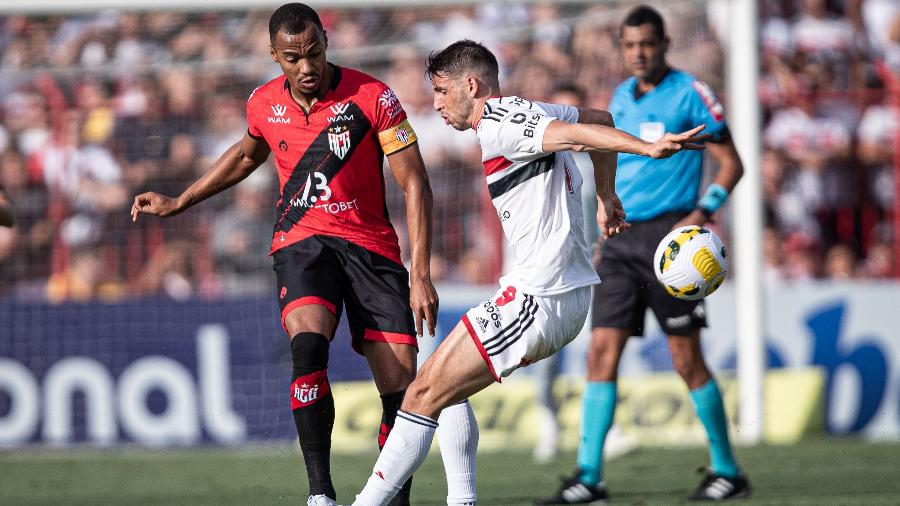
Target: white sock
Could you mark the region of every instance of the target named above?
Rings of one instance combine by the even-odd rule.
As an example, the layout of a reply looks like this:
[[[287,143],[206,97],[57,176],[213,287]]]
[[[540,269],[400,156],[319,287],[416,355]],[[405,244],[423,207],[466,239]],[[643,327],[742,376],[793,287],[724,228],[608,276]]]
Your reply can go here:
[[[425,460],[433,440],[437,422],[428,417],[402,411],[397,412],[396,421],[376,462],[373,471],[364,488],[357,496],[353,506],[382,506],[387,504],[399,491],[407,480]]]
[[[439,426],[437,430],[438,441],[447,478],[448,495],[447,500],[447,505],[472,505],[477,504],[476,484],[476,453],[479,437],[478,425],[468,400],[443,409],[438,419]]]

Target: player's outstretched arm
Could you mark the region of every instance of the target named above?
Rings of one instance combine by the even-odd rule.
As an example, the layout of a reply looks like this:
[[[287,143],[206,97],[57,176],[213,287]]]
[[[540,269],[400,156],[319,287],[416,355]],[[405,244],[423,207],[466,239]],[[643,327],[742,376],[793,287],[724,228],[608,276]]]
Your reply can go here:
[[[175,198],[152,192],[143,193],[135,197],[131,211],[131,217],[134,222],[141,213],[164,217],[176,215],[196,204],[236,184],[245,178],[263,163],[269,155],[270,149],[264,140],[255,138],[246,133],[244,137],[225,152],[202,177],[189,186],[182,194]]]
[[[655,158],[666,158],[682,150],[704,150],[703,142],[709,139],[710,135],[698,135],[706,126],[701,125],[679,134],[667,133],[654,143],[648,143],[624,131],[608,126],[566,122],[554,120],[548,126],[544,134],[542,147],[544,152],[573,151],[589,151],[596,150],[628,153]]]
[[[420,151],[417,143],[386,156],[393,174],[405,195],[411,264],[410,269],[410,306],[413,311],[417,334],[423,335],[423,319],[431,336],[435,335],[436,317],[438,309],[438,297],[432,282],[430,272],[430,263],[432,239],[432,219],[433,195]]]

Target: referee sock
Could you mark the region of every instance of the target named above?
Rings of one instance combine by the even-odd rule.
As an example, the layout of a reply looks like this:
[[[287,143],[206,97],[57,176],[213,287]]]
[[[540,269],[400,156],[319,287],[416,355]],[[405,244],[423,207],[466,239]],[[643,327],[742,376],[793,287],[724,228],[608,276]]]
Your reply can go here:
[[[353,506],[384,506],[400,491],[403,485],[424,461],[432,443],[438,422],[428,417],[402,411],[397,414],[396,422],[377,460],[372,473],[364,488],[356,498]]]
[[[293,367],[293,378],[290,391],[292,411],[308,477],[310,495],[325,495],[336,500],[336,493],[331,479],[330,466],[330,447],[335,415],[334,400],[327,377],[327,368],[329,341],[324,335],[317,333],[306,332],[295,335],[292,339],[291,344]]]
[[[738,476],[740,472],[734,457],[728,434],[727,420],[720,391],[715,381],[711,379],[701,387],[690,391],[690,395],[695,405],[697,415],[706,430],[709,441],[711,468],[714,473],[730,478]]]
[[[447,479],[448,494],[447,499],[447,505],[468,505],[477,503],[476,484],[476,453],[479,436],[477,421],[468,400],[443,409],[438,419],[437,437]]]
[[[597,486],[602,480],[603,449],[606,437],[613,423],[617,397],[617,389],[616,382],[588,382],[583,393],[583,407],[581,437],[577,460],[579,471],[579,478],[582,483],[589,486]]]
[[[387,439],[395,423],[396,417],[403,400],[406,390],[380,395],[383,409],[381,422],[378,439],[379,450],[382,450]],[[406,506],[410,505],[410,498],[412,482],[412,477],[410,477],[403,486],[397,495],[390,501],[389,506]]]

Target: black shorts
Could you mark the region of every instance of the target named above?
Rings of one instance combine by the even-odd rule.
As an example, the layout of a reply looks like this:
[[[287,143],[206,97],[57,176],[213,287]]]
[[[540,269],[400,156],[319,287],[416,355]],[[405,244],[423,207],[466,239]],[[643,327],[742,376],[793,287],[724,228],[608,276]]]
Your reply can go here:
[[[410,306],[409,276],[405,267],[383,256],[340,238],[315,235],[276,251],[273,255],[282,325],[290,312],[297,307],[312,304],[323,305],[339,319],[345,304],[347,308],[347,317],[355,351],[362,353],[362,340],[409,344],[417,347],[416,333]]]
[[[597,271],[602,283],[594,286],[592,305],[592,328],[603,327],[629,329],[635,337],[643,335],[644,318],[648,307],[653,311],[663,331],[669,335],[685,335],[694,329],[706,327],[705,309],[702,301],[690,301],[678,299],[668,294],[656,278],[653,268],[653,256],[660,240],[688,213],[676,212],[665,214],[650,220],[632,223],[632,227],[619,235],[614,236],[602,243],[600,261]]]

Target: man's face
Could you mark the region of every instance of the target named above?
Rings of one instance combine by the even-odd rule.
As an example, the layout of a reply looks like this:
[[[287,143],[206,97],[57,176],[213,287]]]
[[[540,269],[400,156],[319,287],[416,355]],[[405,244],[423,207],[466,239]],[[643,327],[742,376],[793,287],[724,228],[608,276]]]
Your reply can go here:
[[[463,131],[472,127],[471,117],[474,106],[474,100],[467,92],[466,80],[462,78],[456,78],[435,74],[431,79],[433,87],[433,107],[439,113],[446,123],[458,130]]]
[[[665,54],[667,49],[668,41],[659,37],[656,33],[652,24],[647,23],[637,26],[625,26],[622,30],[620,41],[623,58],[626,66],[633,76],[644,80],[655,76],[665,65]]]
[[[292,88],[304,95],[313,96],[320,92],[322,81],[326,66],[326,58],[327,38],[324,32],[311,22],[304,32],[297,34],[289,34],[282,30],[278,31],[270,46],[270,50],[273,60],[280,65]]]

